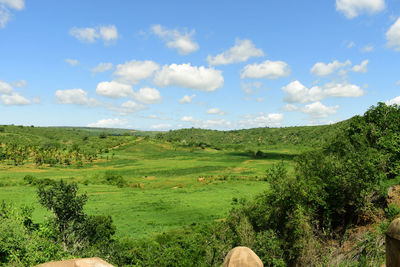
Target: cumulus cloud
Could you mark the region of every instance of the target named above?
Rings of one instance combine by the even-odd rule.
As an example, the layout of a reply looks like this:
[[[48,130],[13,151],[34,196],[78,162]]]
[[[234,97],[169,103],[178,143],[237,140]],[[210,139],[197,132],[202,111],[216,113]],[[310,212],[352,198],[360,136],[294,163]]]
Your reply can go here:
[[[29,105],[31,102],[26,98],[19,93],[14,92],[11,94],[5,94],[1,96],[1,99],[3,104],[8,106],[15,105]]]
[[[118,31],[115,25],[108,25],[110,26],[89,27],[77,28],[79,27],[74,27],[70,29],[69,34],[74,37],[81,42],[88,43],[93,43],[97,41],[98,39],[102,39],[106,44],[108,44],[118,39]]]
[[[396,82],[396,86],[400,86],[400,80]]]
[[[190,63],[186,64],[178,64],[164,65],[162,69],[156,73],[154,81],[155,84],[160,87],[175,86],[186,88],[194,89],[211,92],[223,86],[224,82],[224,79],[221,71],[213,68],[205,68],[204,66],[196,67],[198,66],[193,66],[192,67]]]
[[[8,94],[12,92],[13,92],[13,87],[8,83],[4,81],[0,80],[0,93],[3,93]]]
[[[12,83],[15,87],[20,88],[26,87],[27,86],[27,82],[24,80],[18,80],[20,81],[16,81]],[[1,88],[0,91],[1,93]],[[0,82],[1,84],[1,80]]]
[[[290,103],[304,103],[318,101],[328,97],[360,97],[366,93],[358,86],[353,84],[331,83],[326,83],[323,87],[315,86],[309,89],[297,80],[290,83],[286,86],[282,87],[282,89],[286,94],[283,101]]]
[[[256,63],[247,65],[242,69],[240,77],[243,79],[248,78],[256,79],[261,78],[271,79],[275,79],[283,77],[286,77],[290,75],[290,69],[287,63],[282,61],[273,61],[267,60],[259,64]]]
[[[152,76],[155,71],[159,69],[159,65],[152,61],[146,60],[148,61],[139,61],[133,60],[127,62],[123,64],[118,64],[114,73],[118,81],[134,85],[138,83],[141,80],[146,79]]]
[[[276,127],[280,126],[282,121],[283,121],[284,115],[279,113],[272,113],[270,114],[260,113],[257,115],[250,115],[246,116],[246,120],[240,120],[238,123],[241,128],[245,128],[264,127]]]
[[[400,105],[400,96],[398,96],[385,102],[387,106],[388,105]]]
[[[184,55],[197,51],[199,48],[199,46],[192,38],[195,32],[193,29],[191,32],[184,31],[186,32],[181,32],[176,29],[172,30],[167,29],[160,25],[155,25],[151,27],[152,32],[166,42],[168,48],[175,49],[177,50],[179,54]]]
[[[110,70],[113,68],[113,64],[111,63],[102,63],[104,62],[100,63],[95,67],[90,70],[93,72],[93,73],[109,71]]]
[[[162,101],[162,98],[159,91],[158,90],[154,88],[145,87],[139,89],[138,92],[134,92],[133,97],[138,101],[145,104],[151,104],[158,103]]]
[[[336,60],[330,63],[317,62],[311,69],[310,72],[311,73],[318,76],[326,76],[331,74],[337,70],[344,67],[348,66],[352,64],[350,60],[346,60],[345,62],[340,62]]]
[[[65,59],[65,62],[71,65],[71,66],[75,66],[79,64],[79,61],[76,59],[71,59],[67,58],[69,59]]]
[[[181,119],[182,122],[194,122],[195,121],[193,117],[191,116],[183,116]]]
[[[179,101],[180,104],[186,104],[191,103],[193,99],[196,95],[190,95],[192,96],[186,95],[182,97]]]
[[[282,109],[285,111],[292,112],[292,111],[296,111],[300,108],[295,105],[291,104],[286,104]]]
[[[212,109],[208,109],[206,112],[207,114],[214,115],[224,115],[227,113],[223,111],[218,108],[211,108]]]
[[[126,120],[122,120],[118,118],[113,118],[115,119],[110,118],[108,119],[102,119],[94,123],[91,123],[87,125],[88,127],[105,128],[112,128],[119,127],[123,126],[127,124],[127,122]]]
[[[122,115],[125,115],[136,112],[146,109],[146,106],[137,103],[131,100],[129,100],[121,104],[121,107],[117,108],[108,108],[110,109],[118,112]]]
[[[339,107],[338,105],[334,106],[326,106],[320,102],[318,101],[307,105],[301,109],[302,112],[314,117],[326,117],[330,115],[336,114],[337,110]]]
[[[13,9],[20,10],[24,9],[25,5],[25,1],[23,0],[0,0],[0,4],[8,7]]]
[[[213,57],[210,54],[207,58],[209,65],[222,65],[236,63],[248,61],[247,60],[252,57],[260,57],[264,56],[263,50],[255,47],[251,40],[244,39],[244,40],[237,39],[235,42],[235,45],[228,50],[224,52]]]
[[[118,39],[118,31],[115,25],[111,25],[107,26],[101,26],[99,29],[99,34],[102,39],[106,42],[116,41],[114,40]]]
[[[391,26],[387,32],[386,31],[387,46],[396,50],[396,51],[400,51],[400,18],[398,18],[395,23]]]
[[[99,101],[93,98],[88,98],[88,93],[85,91],[81,89],[69,89],[65,90],[57,90],[55,94],[57,103],[62,104],[74,104],[79,105],[88,106],[92,107],[100,105]]]
[[[369,62],[369,60],[365,60],[363,61],[362,61],[360,65],[354,65],[352,69],[352,71],[360,73],[366,73],[368,70],[368,66],[367,66]]]
[[[347,18],[351,19],[356,17],[364,13],[373,14],[382,11],[385,7],[385,1],[383,0],[336,0],[336,10],[344,14]]]
[[[131,85],[129,85],[115,81],[107,82],[106,80],[105,82],[101,82],[97,85],[96,92],[98,94],[105,97],[114,98],[118,98],[129,97],[133,95],[133,89]]]
[[[0,0],[0,28],[5,28],[12,16],[10,9],[19,10],[19,11],[25,8],[25,1],[23,0]]]

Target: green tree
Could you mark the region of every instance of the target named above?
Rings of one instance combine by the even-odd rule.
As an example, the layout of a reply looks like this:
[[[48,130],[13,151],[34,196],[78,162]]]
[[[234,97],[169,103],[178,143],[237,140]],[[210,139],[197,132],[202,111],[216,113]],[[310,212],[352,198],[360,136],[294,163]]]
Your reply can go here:
[[[76,183],[67,184],[62,180],[59,182],[51,185],[47,187],[42,185],[38,186],[38,193],[39,201],[42,205],[53,213],[54,217],[53,223],[58,233],[59,238],[63,246],[65,252],[71,247],[76,247],[80,245],[83,240],[82,232],[86,216],[83,210],[83,208],[87,201],[87,194],[77,195],[78,187]]]

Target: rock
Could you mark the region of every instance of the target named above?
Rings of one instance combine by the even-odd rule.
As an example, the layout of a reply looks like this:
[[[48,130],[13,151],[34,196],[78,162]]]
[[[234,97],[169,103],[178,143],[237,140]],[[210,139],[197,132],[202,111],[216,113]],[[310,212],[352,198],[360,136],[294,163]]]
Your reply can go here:
[[[263,264],[259,257],[249,248],[245,247],[235,247],[229,252],[225,258],[223,263],[223,267],[263,267]]]
[[[93,257],[95,258],[87,258],[75,259],[59,261],[55,262],[51,262],[38,265],[35,267],[114,267],[114,266],[97,257]]]

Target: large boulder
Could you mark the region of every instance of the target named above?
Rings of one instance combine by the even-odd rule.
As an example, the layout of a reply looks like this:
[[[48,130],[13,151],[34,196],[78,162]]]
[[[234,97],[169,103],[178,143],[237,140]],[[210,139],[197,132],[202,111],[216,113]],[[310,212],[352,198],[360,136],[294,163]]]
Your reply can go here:
[[[263,267],[263,264],[259,257],[249,248],[247,247],[236,247],[231,250],[230,251],[225,258],[223,263],[223,267]]]
[[[114,267],[114,266],[97,257],[93,257],[95,258],[87,258],[75,259],[59,261],[55,262],[51,262],[38,265],[35,267]]]

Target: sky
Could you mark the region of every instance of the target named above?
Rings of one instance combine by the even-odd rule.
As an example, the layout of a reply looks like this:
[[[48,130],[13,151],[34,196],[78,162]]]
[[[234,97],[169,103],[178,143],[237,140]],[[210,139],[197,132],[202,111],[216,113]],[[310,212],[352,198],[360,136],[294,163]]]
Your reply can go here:
[[[47,126],[80,126],[125,128],[141,130],[166,130],[192,127],[223,130],[259,127],[278,127],[327,124],[345,120],[355,115],[361,115],[370,107],[380,102],[400,105],[400,1],[396,0],[298,0],[200,1],[155,0],[141,1],[117,0],[0,0],[0,124]]]

